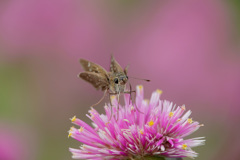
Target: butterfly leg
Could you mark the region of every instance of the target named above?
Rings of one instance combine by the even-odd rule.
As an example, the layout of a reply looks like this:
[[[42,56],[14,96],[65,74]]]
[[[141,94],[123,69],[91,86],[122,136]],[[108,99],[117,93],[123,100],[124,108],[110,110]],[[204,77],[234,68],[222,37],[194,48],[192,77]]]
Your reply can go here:
[[[117,95],[118,104],[117,111],[117,117],[116,121],[118,121],[119,115],[119,103],[120,91]]]
[[[129,102],[129,106],[132,101],[133,104],[132,100],[132,96],[131,91],[132,93],[132,87],[129,81],[130,94]]]
[[[136,91],[133,91],[132,88],[131,84],[129,83],[130,92],[129,95],[130,93],[129,105],[131,101],[132,103],[133,104],[132,96],[132,92],[136,93]]]
[[[105,97],[108,90],[105,90],[104,93],[103,97],[95,104],[90,107],[93,107],[99,104],[104,98]]]
[[[110,121],[113,115],[112,112],[113,114],[113,107],[111,97],[111,95],[117,95],[117,99],[118,103],[117,108],[117,115],[114,115],[118,118],[114,119],[117,121],[118,120],[119,112],[119,104],[120,96],[120,92],[115,92],[117,93],[109,93],[109,96],[111,108],[111,115],[109,121]]]
[[[135,93],[134,96],[135,94],[134,99],[136,99],[136,91],[134,90],[132,91],[130,86],[130,91],[123,92],[129,94],[130,94],[131,101],[132,101],[132,97],[131,94],[134,93]],[[137,111],[143,114],[143,112],[141,112],[138,108],[136,104],[135,103],[136,109]],[[133,105],[133,102],[132,103]]]
[[[113,107],[111,97],[112,94],[109,92],[109,98],[111,109],[111,113],[109,121],[110,121],[112,117]]]
[[[108,91],[110,103],[111,109],[111,113],[109,121],[110,121],[113,115],[113,109],[112,100],[111,96],[114,95],[118,94],[116,93],[111,93]]]

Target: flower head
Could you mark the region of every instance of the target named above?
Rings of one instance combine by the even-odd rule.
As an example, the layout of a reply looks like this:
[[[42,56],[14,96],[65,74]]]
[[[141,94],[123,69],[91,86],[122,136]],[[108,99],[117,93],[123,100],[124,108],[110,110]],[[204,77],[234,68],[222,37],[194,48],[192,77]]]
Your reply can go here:
[[[140,158],[148,156],[179,157],[196,157],[197,153],[190,148],[203,145],[205,140],[202,137],[190,139],[182,139],[197,130],[201,125],[196,121],[189,118],[191,111],[187,111],[184,115],[185,110],[185,106],[177,106],[172,104],[174,103],[164,100],[160,100],[160,96],[162,92],[158,90],[152,94],[150,101],[144,100],[143,93],[143,87],[138,85],[135,104],[129,103],[130,96],[127,94],[124,95],[125,103],[124,107],[119,104],[119,110],[117,111],[118,102],[116,98],[112,98],[112,107],[110,104],[105,106],[106,115],[102,114],[101,115],[95,110],[93,108],[89,111],[90,115],[86,115],[93,121],[93,128],[81,120],[75,117],[71,119],[74,124],[78,125],[80,129],[72,127],[69,132],[69,136],[83,143],[80,149],[70,149],[73,155],[72,157],[76,159],[131,159]],[[114,108],[111,114],[111,107]]]

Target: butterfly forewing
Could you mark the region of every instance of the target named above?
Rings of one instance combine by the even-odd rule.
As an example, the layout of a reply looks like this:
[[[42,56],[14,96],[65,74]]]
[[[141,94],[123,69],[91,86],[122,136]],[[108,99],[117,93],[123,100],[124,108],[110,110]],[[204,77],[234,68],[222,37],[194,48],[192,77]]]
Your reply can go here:
[[[108,73],[107,72],[104,68],[97,64],[84,59],[80,59],[80,63],[85,71],[97,73],[102,75],[102,76],[107,78],[108,77]]]
[[[79,77],[86,81],[90,83],[97,89],[105,90],[109,88],[109,83],[107,79],[108,78],[106,78],[102,75],[97,73],[86,71],[87,72],[83,72],[79,74]]]
[[[111,57],[111,61],[110,70],[112,73],[117,73],[124,72],[122,68],[119,64],[112,55]]]
[[[85,71],[79,74],[79,77],[90,83],[97,89],[107,90],[112,92],[113,93],[122,93],[125,91],[125,87],[128,79],[127,74],[127,69],[125,70],[123,70],[121,66],[119,64],[114,58],[112,55],[111,60],[110,72],[107,72],[104,68],[97,64],[84,59],[80,59],[80,63]]]

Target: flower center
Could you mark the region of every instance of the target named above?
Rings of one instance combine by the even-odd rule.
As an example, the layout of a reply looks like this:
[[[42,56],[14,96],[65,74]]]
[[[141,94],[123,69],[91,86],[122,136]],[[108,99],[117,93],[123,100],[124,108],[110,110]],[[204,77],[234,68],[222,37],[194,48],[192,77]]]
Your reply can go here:
[[[183,144],[182,147],[182,149],[186,150],[187,148],[187,144]]]
[[[174,113],[172,112],[170,112],[169,115],[169,117],[173,117]]]
[[[73,123],[76,119],[76,116],[75,116],[71,118],[71,120]]]
[[[148,124],[150,127],[154,125],[154,123],[151,119],[150,123],[149,121]]]
[[[81,128],[77,130],[80,132],[80,133],[84,131],[84,128],[83,127],[79,127]]]
[[[189,124],[193,123],[193,120],[190,118],[187,120]]]

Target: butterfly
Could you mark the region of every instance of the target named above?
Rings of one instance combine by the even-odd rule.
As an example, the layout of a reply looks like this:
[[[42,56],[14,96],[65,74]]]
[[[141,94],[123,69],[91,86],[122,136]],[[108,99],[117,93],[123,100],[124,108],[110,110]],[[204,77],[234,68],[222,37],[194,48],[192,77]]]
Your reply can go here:
[[[131,93],[134,92],[131,87],[130,83],[129,82],[130,91],[126,91],[126,85],[129,79],[127,75],[128,70],[128,66],[123,69],[115,59],[112,54],[111,58],[110,71],[108,72],[101,66],[93,62],[84,59],[80,59],[80,63],[85,71],[79,74],[79,77],[84,80],[93,85],[95,89],[104,91],[104,95],[103,96],[96,104],[92,105],[92,107],[98,105],[104,98],[107,93],[110,95],[118,95],[118,102],[119,100],[119,95],[122,93],[129,93],[131,98]],[[148,81],[150,80],[145,80]]]
[[[79,74],[79,77],[93,85],[97,90],[101,89],[103,91],[110,91],[113,93],[123,93],[125,90],[127,81],[128,81],[127,71],[128,67],[127,66],[124,70],[115,59],[112,55],[111,59],[110,72],[108,72],[101,66],[97,64],[84,59],[80,59],[80,63],[85,71]]]

